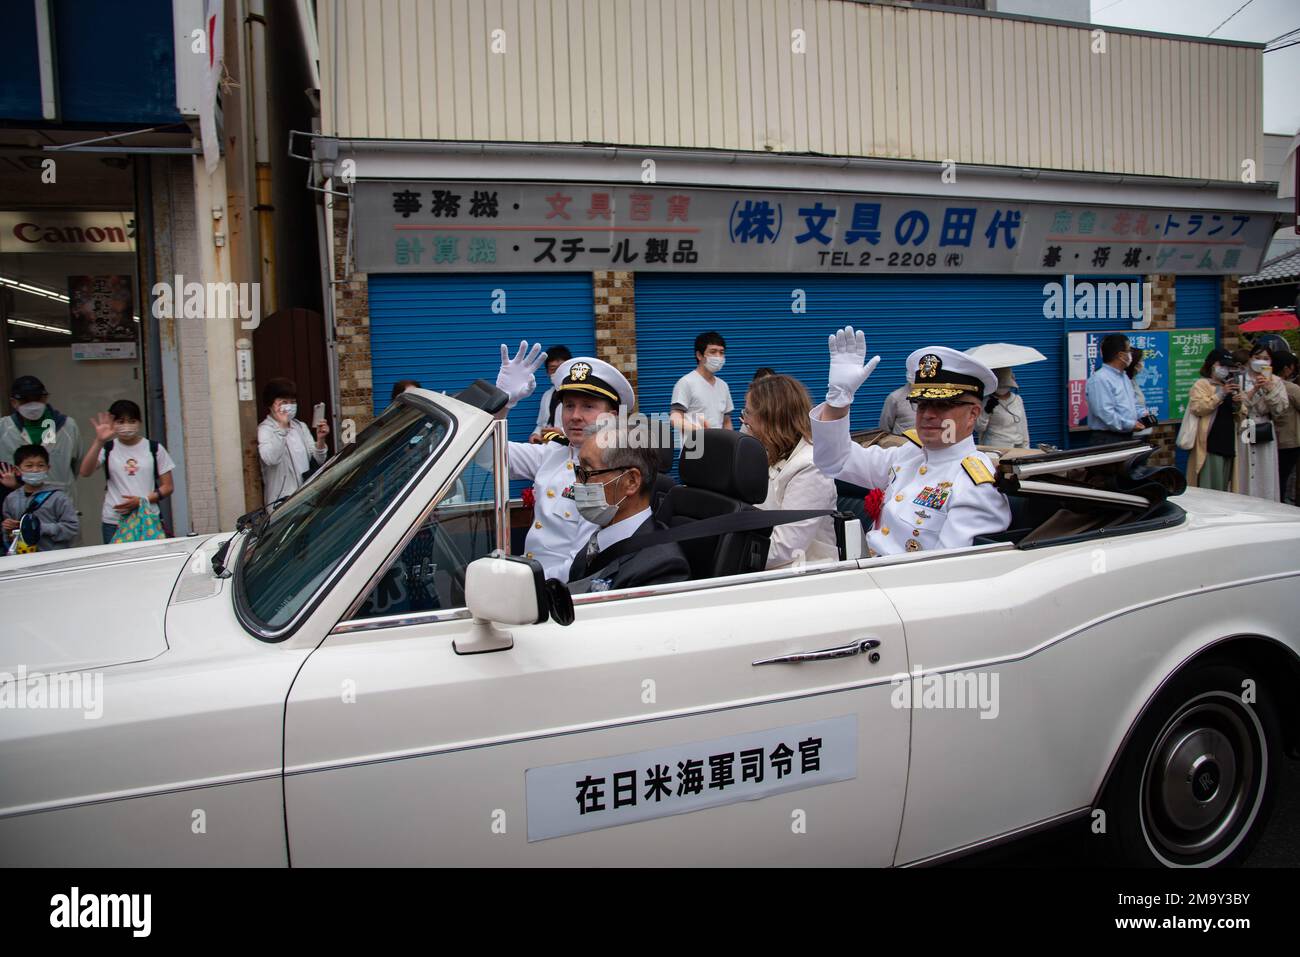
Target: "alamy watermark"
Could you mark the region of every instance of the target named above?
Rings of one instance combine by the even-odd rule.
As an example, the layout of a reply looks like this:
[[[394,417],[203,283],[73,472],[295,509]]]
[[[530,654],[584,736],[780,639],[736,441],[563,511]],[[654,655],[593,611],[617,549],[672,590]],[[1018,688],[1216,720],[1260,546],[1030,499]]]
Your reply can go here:
[[[1152,323],[1152,298],[1150,284],[1139,280],[1123,282],[1110,281],[1104,282],[1085,280],[1077,281],[1073,275],[1066,275],[1063,282],[1048,282],[1043,287],[1043,317],[1049,319],[1098,319],[1132,323],[1132,328],[1147,329]]]
[[[650,416],[640,413],[628,413],[627,408],[620,407],[616,417],[613,413],[604,413],[597,417],[593,433],[597,448],[608,449],[616,443],[632,449],[675,449],[674,438],[675,430],[670,420],[663,416]],[[696,459],[702,457],[706,431],[687,427],[680,431],[680,457],[687,459]]]
[[[155,318],[239,319],[241,328],[254,331],[261,324],[260,283],[185,282],[183,275],[176,274],[171,283],[159,282],[152,286],[151,293],[154,298],[152,313]]]
[[[948,710],[972,709],[980,711],[980,719],[994,719],[1000,712],[999,689],[999,674],[995,672],[954,672],[923,674],[920,665],[914,665],[911,674],[900,673],[891,677],[891,704],[895,709]]]
[[[97,720],[103,716],[103,673],[97,672],[53,673],[28,672],[25,666],[19,665],[15,673],[0,671],[0,710],[82,710],[85,720]]]

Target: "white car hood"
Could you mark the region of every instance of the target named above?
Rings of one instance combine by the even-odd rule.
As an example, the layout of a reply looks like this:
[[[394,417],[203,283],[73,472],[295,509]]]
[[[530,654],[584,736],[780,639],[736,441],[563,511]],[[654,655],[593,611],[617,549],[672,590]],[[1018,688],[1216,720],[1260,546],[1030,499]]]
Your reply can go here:
[[[132,545],[100,547],[0,559],[0,685],[25,673],[82,670],[146,660],[167,650],[163,620],[172,588],[189,554],[204,540],[197,537]]]

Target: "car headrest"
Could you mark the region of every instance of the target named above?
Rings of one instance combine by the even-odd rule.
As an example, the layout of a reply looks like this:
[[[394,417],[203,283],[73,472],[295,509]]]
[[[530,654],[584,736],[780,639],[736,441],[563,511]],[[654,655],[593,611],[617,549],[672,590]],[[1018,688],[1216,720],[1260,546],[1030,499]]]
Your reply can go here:
[[[680,461],[680,473],[683,484],[689,487],[704,489],[754,505],[761,503],[767,496],[768,467],[767,456],[762,444],[754,437],[727,429],[706,429],[697,437],[694,445],[689,451],[684,449]]]
[[[674,464],[675,451],[671,444],[666,445],[661,445],[658,450],[659,454],[659,461],[658,466],[660,474],[666,474],[671,472]]]

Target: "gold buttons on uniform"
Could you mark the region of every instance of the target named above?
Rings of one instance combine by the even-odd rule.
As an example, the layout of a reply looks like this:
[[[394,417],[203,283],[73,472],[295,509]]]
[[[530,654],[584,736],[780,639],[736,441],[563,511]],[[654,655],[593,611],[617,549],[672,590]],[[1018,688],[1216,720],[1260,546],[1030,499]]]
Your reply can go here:
[[[530,552],[527,552],[526,555],[527,558],[531,559],[534,557],[534,553]]]
[[[887,536],[889,533],[889,528],[887,527],[882,527],[881,532],[882,534]]]
[[[534,524],[535,529],[540,529],[543,527],[541,522],[535,522],[535,526]]]
[[[554,498],[555,494],[554,490],[548,489],[546,493],[548,498]]]
[[[928,471],[927,466],[923,465],[919,467],[918,472],[919,474],[924,475]]]
[[[573,466],[572,462],[566,462],[566,469],[572,471],[574,466]]]
[[[903,495],[899,494],[895,496],[895,501],[900,503],[903,499]]]
[[[919,529],[914,529],[911,534],[915,537],[919,536]]]
[[[567,518],[571,517],[571,513],[569,511],[565,511],[563,516]]]

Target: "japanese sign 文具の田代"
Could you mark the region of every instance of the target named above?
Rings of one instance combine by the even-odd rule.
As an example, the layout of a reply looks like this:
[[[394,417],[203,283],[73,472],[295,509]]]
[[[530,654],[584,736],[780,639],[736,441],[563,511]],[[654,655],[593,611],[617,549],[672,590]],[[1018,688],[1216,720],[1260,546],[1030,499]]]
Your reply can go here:
[[[357,265],[364,272],[576,271],[584,270],[993,274],[1242,274],[1257,268],[1273,230],[1274,216],[1217,210],[1144,209],[889,195],[781,192],[693,187],[402,181],[357,182],[353,212]]]

